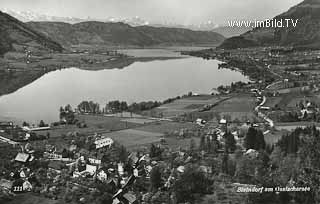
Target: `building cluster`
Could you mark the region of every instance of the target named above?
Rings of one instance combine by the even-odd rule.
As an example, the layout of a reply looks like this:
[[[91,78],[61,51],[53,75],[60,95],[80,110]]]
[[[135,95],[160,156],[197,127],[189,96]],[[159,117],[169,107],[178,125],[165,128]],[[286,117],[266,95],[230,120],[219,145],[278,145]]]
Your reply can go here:
[[[123,161],[111,155],[120,150],[111,138],[103,137],[97,134],[93,136],[92,144],[96,148],[84,149],[78,147],[75,141],[72,141],[68,147],[60,152],[56,146],[46,143],[40,152],[38,147],[33,146],[29,143],[20,146],[17,153],[10,162],[10,167],[0,175],[0,192],[9,196],[18,193],[23,193],[34,192],[49,198],[56,199],[63,199],[68,189],[81,189],[86,192],[77,197],[77,201],[83,203],[89,199],[87,196],[88,192],[94,192],[99,191],[99,185],[104,185],[111,189],[113,204],[149,203],[150,199],[163,199],[167,201],[168,196],[172,203],[176,203],[175,195],[169,193],[175,182],[185,172],[188,165],[197,161],[197,160],[191,153],[186,150],[173,151],[169,149],[164,150],[164,147],[160,145],[153,146],[155,150],[159,151],[148,152],[148,150],[128,153]],[[160,186],[155,191],[159,193],[150,192],[150,187],[152,172],[156,168],[161,169]],[[207,175],[212,174],[212,169],[210,165],[202,164],[198,168]]]

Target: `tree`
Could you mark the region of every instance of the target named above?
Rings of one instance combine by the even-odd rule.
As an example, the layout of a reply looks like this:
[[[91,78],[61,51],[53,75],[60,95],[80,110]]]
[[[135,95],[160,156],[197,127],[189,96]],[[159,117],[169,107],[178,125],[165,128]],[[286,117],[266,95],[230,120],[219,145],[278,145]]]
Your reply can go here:
[[[104,193],[102,197],[100,199],[100,204],[112,204],[113,202],[113,198],[111,194],[107,192],[105,193]]]
[[[192,152],[194,152],[196,148],[196,144],[194,139],[191,139],[190,142],[190,152],[194,153]]]
[[[39,127],[46,127],[47,125],[47,123],[46,125],[42,119],[39,124]]]
[[[244,145],[246,149],[254,149],[255,145],[255,137],[257,132],[255,128],[251,127],[250,127],[247,132],[246,136],[244,140]]]
[[[158,167],[154,167],[151,172],[150,179],[151,189],[152,191],[156,191],[158,188],[162,186],[161,181],[161,175],[160,168]]]
[[[258,165],[257,163],[257,159],[255,158],[251,158],[244,156],[237,161],[236,171],[235,175],[239,182],[242,183],[254,183],[256,182],[255,177],[255,170],[256,170]]]
[[[73,111],[71,105],[69,104],[65,106],[64,111],[68,112],[72,112]]]
[[[221,169],[222,173],[228,174],[229,172],[228,164],[229,158],[229,157],[228,153],[224,153],[222,157],[221,165]]]
[[[129,110],[128,109],[128,107],[127,102],[123,101],[120,103],[120,104],[119,108],[121,112]]]
[[[200,140],[199,149],[200,150],[206,150],[206,146],[205,135],[202,135]]]
[[[264,136],[261,130],[258,130],[252,127],[249,128],[244,141],[244,145],[246,149],[253,149],[258,150],[265,149],[266,145],[264,138]]]
[[[212,151],[212,146],[213,148],[212,142],[210,137],[207,137],[206,148],[206,149],[210,154]]]
[[[284,152],[284,154],[295,154],[297,153],[300,142],[300,134],[302,133],[302,129],[296,129],[296,130],[288,135],[288,134],[281,137],[281,138],[277,143],[279,147],[280,147],[282,152]]]
[[[107,164],[111,161],[110,158],[110,154],[109,153],[105,153],[102,157],[101,159],[101,163],[106,164]]]
[[[259,131],[258,129],[256,137],[256,142],[255,147],[254,149],[258,150],[265,149],[266,145],[263,133],[260,129]]]
[[[68,150],[64,148],[62,152],[62,158],[68,158],[69,156],[69,151]]]
[[[150,150],[150,154],[149,152],[151,158],[158,157],[160,157],[162,152],[161,148],[160,147],[159,145],[158,147],[153,144],[151,144]]]
[[[186,167],[185,171],[181,176],[174,184],[173,188],[175,193],[177,197],[178,203],[187,202],[193,202],[195,198],[195,194],[202,195],[208,193],[208,188],[211,184],[210,180],[208,180],[204,174],[204,173],[199,170],[198,166],[192,165]]]
[[[320,203],[320,164],[319,160],[320,156],[320,132],[314,127],[310,127],[302,130],[306,135],[301,138],[299,152],[299,159],[300,163],[298,168],[299,172],[297,179],[297,185],[311,187],[311,192],[307,194],[296,194],[298,203]]]
[[[122,145],[119,150],[119,161],[123,162],[123,163],[127,161],[128,155],[128,153],[125,147]]]
[[[229,132],[228,131],[225,135],[225,148],[227,152],[234,152],[236,148],[236,141],[234,137],[234,135]]]

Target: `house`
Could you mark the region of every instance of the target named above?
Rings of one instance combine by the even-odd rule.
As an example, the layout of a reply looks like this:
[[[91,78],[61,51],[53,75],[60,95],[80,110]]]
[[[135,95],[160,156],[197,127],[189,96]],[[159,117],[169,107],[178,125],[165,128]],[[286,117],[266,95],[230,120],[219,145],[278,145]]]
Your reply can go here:
[[[87,172],[92,176],[96,173],[97,169],[97,167],[93,165],[86,164],[86,170],[85,171]]]
[[[148,165],[146,166],[145,167],[145,171],[147,174],[148,176],[150,174],[152,170],[152,166]]]
[[[47,152],[51,153],[56,151],[56,147],[52,145],[47,144],[45,147],[45,152]]]
[[[82,176],[80,172],[77,170],[75,172],[74,170],[72,177],[75,178],[80,178],[78,177]]]
[[[114,198],[113,201],[113,203],[111,204],[121,204],[121,202],[118,198]]]
[[[124,173],[124,170],[123,163],[118,163],[118,173],[121,177]]]
[[[95,139],[97,140],[93,143],[96,145],[96,149],[99,149],[107,146],[110,147],[111,147],[111,145],[115,142],[110,138],[102,138],[100,139]]]
[[[44,157],[50,159],[62,159],[62,154],[58,154],[54,152],[55,153],[45,152],[44,153]]]
[[[23,192],[24,191],[28,191],[28,192],[32,190],[32,186],[30,182],[29,181],[25,181],[22,185]]]
[[[92,158],[88,158],[88,159],[91,164],[100,165],[101,164],[101,160]]]
[[[183,166],[179,166],[177,169],[178,172],[183,173],[184,173],[185,169],[185,167]]]
[[[13,123],[11,122],[0,122],[0,128],[1,132],[4,132],[6,130],[13,129]]]
[[[206,123],[206,121],[202,119],[198,118],[196,121],[196,124],[200,126],[204,126]],[[179,134],[179,136],[180,136],[180,135]]]
[[[259,153],[257,152],[259,151],[252,149],[250,149],[248,150],[243,154],[253,158],[257,157]]]
[[[137,200],[135,195],[131,193],[126,193],[122,196],[123,198],[124,204],[133,204],[137,203]]]
[[[99,169],[97,173],[97,179],[101,181],[107,181],[108,177],[107,172],[105,169]]]
[[[138,169],[135,168],[133,171],[133,175],[136,177],[140,176],[139,175],[139,173]]]
[[[72,152],[76,151],[77,147],[77,145],[73,144],[71,144],[69,148],[69,151]]]
[[[270,110],[270,107],[262,106],[259,108],[262,110]]]
[[[26,174],[24,170],[20,171],[20,172],[19,176],[20,174],[20,178],[25,178],[26,176]]]
[[[15,158],[15,161],[25,163],[29,161],[29,160],[33,160],[33,156],[32,158],[29,154],[23,153],[18,153]]]

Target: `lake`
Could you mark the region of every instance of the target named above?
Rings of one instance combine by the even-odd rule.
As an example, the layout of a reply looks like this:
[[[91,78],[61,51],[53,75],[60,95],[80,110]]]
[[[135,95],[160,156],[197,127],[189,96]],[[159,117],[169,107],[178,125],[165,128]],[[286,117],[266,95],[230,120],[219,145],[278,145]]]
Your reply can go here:
[[[130,103],[135,102],[154,100],[162,101],[168,98],[185,94],[189,92],[209,94],[212,90],[220,85],[227,85],[237,81],[248,81],[250,80],[239,72],[226,69],[218,69],[218,65],[219,61],[213,60],[204,60],[200,58],[187,57],[187,58],[164,60],[157,60],[146,62],[136,62],[122,69],[111,69],[91,71],[72,68],[54,71],[44,75],[35,81],[13,93],[0,97],[0,120],[10,120],[18,122],[26,121],[37,124],[42,119],[46,122],[58,121],[58,113],[59,107],[68,104],[75,108],[82,100],[90,100],[100,103],[100,106],[105,105],[107,101],[114,100],[123,100]]]

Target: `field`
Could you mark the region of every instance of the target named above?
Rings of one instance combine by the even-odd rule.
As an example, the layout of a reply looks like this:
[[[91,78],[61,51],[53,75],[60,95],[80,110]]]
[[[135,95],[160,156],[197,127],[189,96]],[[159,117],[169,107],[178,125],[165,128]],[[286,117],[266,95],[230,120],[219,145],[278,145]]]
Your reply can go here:
[[[156,112],[160,112],[162,113],[164,117],[175,117],[181,115],[185,113],[189,113],[197,110],[207,104],[214,104],[224,99],[225,99],[225,97],[206,95],[202,95],[204,96],[196,96],[180,99],[168,104],[165,104],[155,109]]]
[[[256,105],[255,98],[250,95],[252,94],[242,94],[233,97],[221,103],[214,107],[211,111],[218,113],[222,116],[227,115],[231,117],[230,119],[233,120],[237,119],[243,122],[247,120],[256,121],[261,121],[257,118],[253,112],[254,109]]]
[[[95,133],[100,133],[115,140],[129,149],[137,148],[159,142],[161,137],[168,133],[177,133],[181,129],[187,128],[193,130],[197,128],[196,123],[185,123],[165,121],[155,121],[150,119],[140,118],[128,118],[112,117],[88,115],[76,115],[77,119],[82,122],[84,122],[89,126],[86,128],[79,128],[74,125],[69,125],[54,127],[48,131],[40,131],[36,133],[45,135],[49,132],[50,136],[49,141],[57,146],[58,149],[62,149],[66,147],[67,141],[71,139],[67,135],[77,132],[87,135],[91,135]],[[176,138],[170,138],[168,144],[171,147],[184,146],[190,143],[189,139],[183,140],[176,140]],[[66,135],[68,137],[62,137],[62,135]]]
[[[139,130],[131,129],[127,129],[125,130],[115,131],[110,133],[106,133],[102,135],[113,139],[122,145],[129,149],[140,147],[144,145],[147,145],[152,143],[159,142],[161,137],[164,135],[160,133],[148,132]]]
[[[276,108],[277,107],[283,110],[293,110],[297,109],[297,104],[298,104],[302,101],[310,101],[316,103],[314,104],[318,104],[320,103],[320,99],[319,95],[315,95],[311,96],[307,95],[303,95],[302,93],[292,93],[288,94],[281,94],[280,96],[272,97],[268,97],[265,106],[267,106],[272,108]]]
[[[79,128],[75,125],[65,125],[56,127],[52,127],[52,129],[48,131],[40,131],[37,133],[42,134],[50,133],[50,137],[59,137],[63,134],[66,134],[75,132],[87,134],[91,134],[97,132],[103,132],[128,128],[137,127],[138,125],[133,123],[122,121],[121,122],[121,118],[115,117],[96,116],[92,115],[77,115],[76,117],[80,122],[84,122],[87,124],[87,128]]]
[[[272,108],[278,107],[276,106],[279,105],[282,99],[279,95],[278,97],[267,97],[267,98],[266,102],[264,106]]]
[[[195,137],[180,139],[173,136],[174,137],[166,137],[165,140],[166,141],[165,145],[170,148],[173,149],[177,150],[181,148],[182,149],[189,149],[190,147],[191,140],[193,140],[195,143],[196,147],[199,146],[200,142],[200,138],[199,137]]]
[[[180,123],[176,122],[160,121],[162,122],[153,123],[148,125],[142,126],[132,129],[128,129],[119,131],[115,131],[110,133],[106,133],[103,135],[112,138],[129,149],[134,149],[144,147],[148,147],[152,143],[159,143],[161,138],[168,133],[177,133],[181,129],[187,128],[193,130],[197,128],[196,124],[188,123]],[[165,137],[166,145],[171,148],[185,147],[189,147],[190,142],[191,138],[181,139],[176,138],[176,136],[171,136],[169,137]],[[193,138],[197,145],[199,142],[199,138]]]
[[[196,129],[197,127],[198,126],[194,123],[184,123],[174,122],[162,121],[160,122],[155,123],[145,126],[143,126],[135,128],[135,129],[145,131],[151,132],[166,133],[171,133],[175,131],[179,131],[181,129],[185,128],[192,129]]]
[[[121,119],[121,122],[127,122],[137,124],[145,124],[154,122],[156,120],[141,118],[124,118],[126,119]]]
[[[316,129],[320,129],[320,123],[308,122],[293,122],[289,123],[277,123],[277,129],[280,130],[292,131],[297,128],[300,127],[304,127],[302,128],[315,125],[318,128]]]
[[[212,95],[190,97],[174,101],[174,102],[169,104],[165,104],[154,110],[163,113],[164,117],[170,117],[185,116],[188,121],[195,121],[197,118],[201,118],[207,121],[227,116],[231,120],[237,119],[245,123],[248,120],[259,122],[260,120],[253,112],[256,105],[255,98],[250,94],[232,94],[234,95],[218,96],[210,96]],[[199,109],[203,107],[207,104],[215,104],[210,110],[200,112]]]

